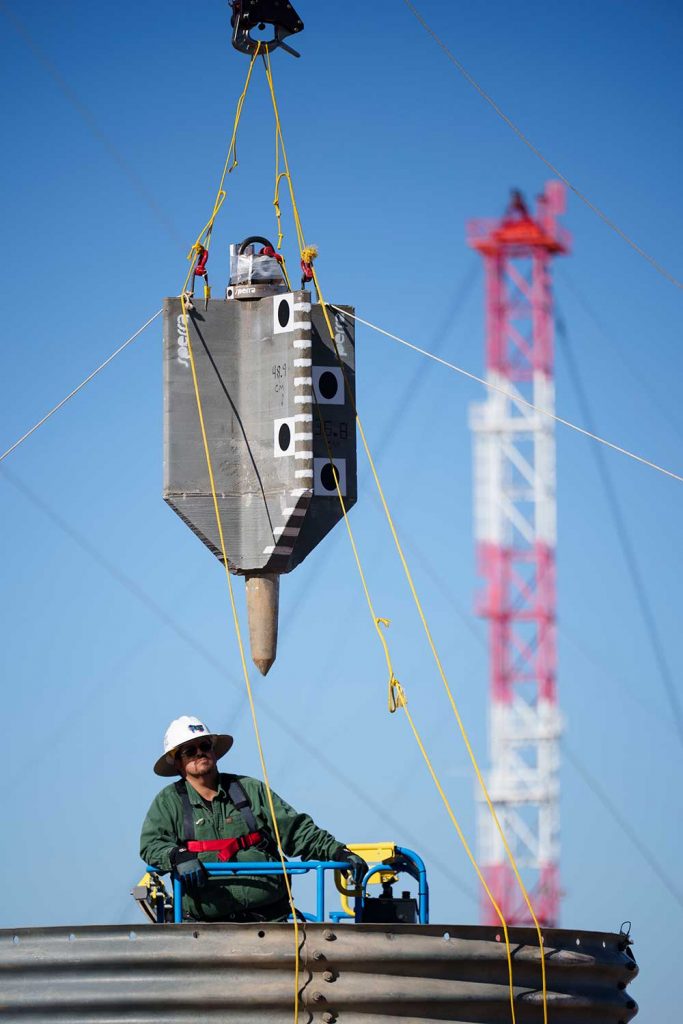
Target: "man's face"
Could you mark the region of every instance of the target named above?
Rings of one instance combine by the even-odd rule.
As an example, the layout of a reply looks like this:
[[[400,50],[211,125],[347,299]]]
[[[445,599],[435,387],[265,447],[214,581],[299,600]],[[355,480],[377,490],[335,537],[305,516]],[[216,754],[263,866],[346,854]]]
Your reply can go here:
[[[176,764],[183,778],[203,776],[210,774],[215,770],[217,761],[213,747],[213,742],[208,736],[183,744],[178,750],[175,756]]]

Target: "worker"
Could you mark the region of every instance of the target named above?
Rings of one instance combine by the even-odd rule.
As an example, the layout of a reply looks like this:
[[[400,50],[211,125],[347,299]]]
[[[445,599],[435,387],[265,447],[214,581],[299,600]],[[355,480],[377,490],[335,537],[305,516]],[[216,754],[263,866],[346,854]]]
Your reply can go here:
[[[173,871],[183,883],[183,917],[187,920],[212,921],[287,921],[291,909],[282,874],[247,876],[209,876],[202,861],[233,860],[273,861],[279,859],[265,784],[254,778],[219,772],[216,763],[232,748],[233,736],[212,732],[197,717],[183,716],[171,722],[164,736],[163,753],[153,766],[156,774],[163,777],[181,776],[176,782],[164,788],[152,802],[142,827],[140,850],[142,859],[160,872]],[[283,853],[288,857],[346,862],[357,886],[368,868],[366,863],[328,832],[318,827],[309,815],[298,812],[273,792],[272,797]]]

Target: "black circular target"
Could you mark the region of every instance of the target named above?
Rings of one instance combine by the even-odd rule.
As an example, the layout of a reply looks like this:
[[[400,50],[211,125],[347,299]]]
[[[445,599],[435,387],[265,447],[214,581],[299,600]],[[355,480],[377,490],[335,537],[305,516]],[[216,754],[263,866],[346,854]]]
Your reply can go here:
[[[324,371],[320,376],[318,384],[318,389],[321,397],[329,401],[336,396],[339,386],[339,382],[337,376],[333,373],[329,371]]]
[[[291,429],[287,423],[283,423],[279,428],[278,437],[278,443],[281,451],[285,451],[289,448],[291,441]]]
[[[322,485],[325,490],[330,491],[336,490],[337,481],[339,480],[339,473],[335,466],[328,462],[322,468],[320,474],[320,480]]]
[[[280,327],[285,328],[289,322],[290,318],[290,309],[289,302],[284,299],[279,302],[277,315]]]

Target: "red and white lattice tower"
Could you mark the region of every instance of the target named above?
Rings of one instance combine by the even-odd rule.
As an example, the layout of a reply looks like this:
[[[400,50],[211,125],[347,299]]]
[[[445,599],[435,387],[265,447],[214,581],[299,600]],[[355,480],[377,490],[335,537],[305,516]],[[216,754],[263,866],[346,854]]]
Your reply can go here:
[[[532,216],[520,194],[515,192],[501,221],[472,221],[468,227],[468,243],[483,255],[486,275],[486,379],[507,393],[489,389],[486,400],[472,408],[470,421],[474,436],[475,494],[475,526],[479,569],[486,582],[476,610],[489,620],[490,655],[489,790],[495,808],[541,924],[557,925],[561,893],[559,875],[559,744],[561,718],[557,702],[555,562],[556,526],[554,421],[521,404],[520,397],[547,411],[554,411],[553,344],[553,302],[550,270],[552,257],[568,251],[569,236],[556,225],[556,216],[564,211],[564,188],[559,182],[549,183]],[[531,920],[486,803],[480,802],[478,828],[480,854],[488,885],[509,923],[524,924]],[[486,895],[482,895],[482,922],[498,925],[499,919]]]

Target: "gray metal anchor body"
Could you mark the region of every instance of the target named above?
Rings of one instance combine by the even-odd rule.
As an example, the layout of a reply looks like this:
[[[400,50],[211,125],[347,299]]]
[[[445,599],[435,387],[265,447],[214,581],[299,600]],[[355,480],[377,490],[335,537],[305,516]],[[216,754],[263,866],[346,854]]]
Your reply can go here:
[[[278,576],[295,568],[343,516],[336,481],[348,510],[356,502],[355,389],[354,320],[342,313],[329,312],[343,369],[338,362],[320,305],[313,304],[306,290],[210,301],[206,310],[194,309],[184,318],[180,298],[167,298],[164,305],[164,499],[221,561],[222,549],[204,449],[191,370],[188,336],[191,341],[212,466],[219,514],[230,571],[259,581],[247,586],[252,653],[261,671],[267,671],[276,655]]]

